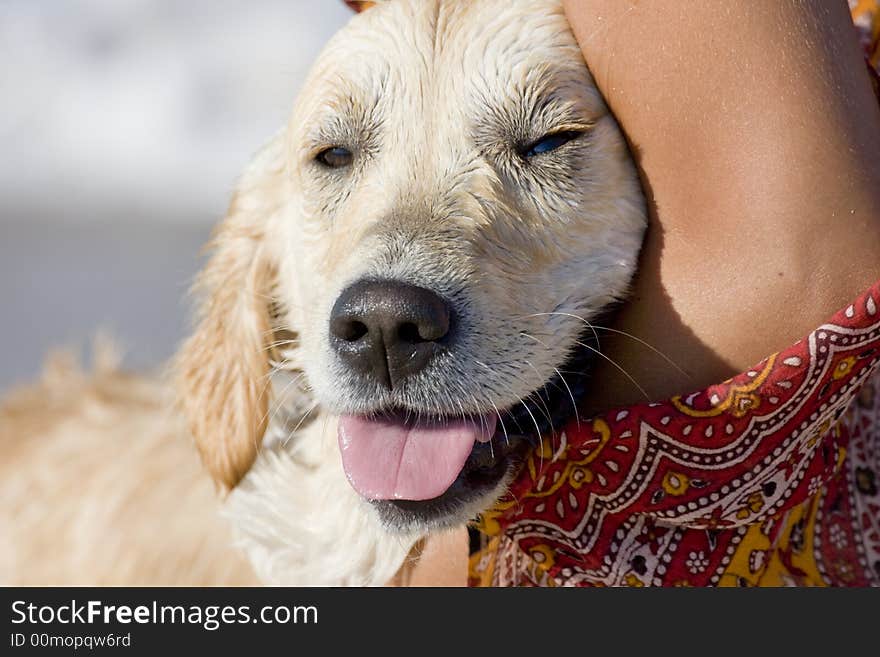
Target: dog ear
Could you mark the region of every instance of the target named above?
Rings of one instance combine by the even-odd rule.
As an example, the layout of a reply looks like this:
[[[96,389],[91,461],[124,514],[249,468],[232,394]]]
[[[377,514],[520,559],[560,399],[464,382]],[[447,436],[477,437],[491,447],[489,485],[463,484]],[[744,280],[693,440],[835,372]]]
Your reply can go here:
[[[230,204],[227,215],[216,231],[208,247],[212,253],[193,289],[201,298],[194,331],[178,352],[175,363],[179,401],[205,465],[217,483],[229,490],[238,483],[254,462],[266,428],[270,391],[269,347],[273,339],[271,315],[274,307],[272,300],[276,271],[265,235],[266,226],[279,209],[283,183],[283,137],[278,137],[260,152],[243,176]]]

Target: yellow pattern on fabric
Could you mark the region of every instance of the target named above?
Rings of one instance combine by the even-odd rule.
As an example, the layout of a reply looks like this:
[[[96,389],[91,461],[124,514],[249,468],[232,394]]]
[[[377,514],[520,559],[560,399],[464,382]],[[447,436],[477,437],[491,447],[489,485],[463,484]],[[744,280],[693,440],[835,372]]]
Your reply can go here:
[[[730,563],[721,578],[718,585],[726,587],[759,586],[763,587],[800,586],[826,586],[816,564],[813,547],[816,517],[819,506],[819,496],[815,496],[782,516],[767,522],[751,526],[738,547]],[[775,530],[779,536],[773,544],[768,534]],[[780,528],[774,527],[780,521],[784,525]]]
[[[533,498],[549,497],[565,484],[578,490],[582,485],[591,483],[595,476],[587,466],[597,458],[611,438],[611,431],[607,423],[601,419],[595,419],[593,423],[593,431],[599,436],[597,445],[580,460],[568,461],[569,445],[564,445],[554,456],[549,443],[545,443],[529,455],[526,465],[532,481],[536,481],[540,460],[553,458],[566,461],[565,472],[545,490],[541,484],[536,486],[526,497]],[[517,500],[506,500],[498,503],[492,508],[483,513],[474,525],[480,532],[488,536],[494,536],[501,530],[496,520],[502,513],[516,504]]]
[[[712,409],[705,411],[700,411],[693,408],[681,401],[681,396],[672,397],[671,401],[678,410],[689,417],[702,418],[718,416],[729,410],[734,417],[741,417],[760,406],[760,398],[754,394],[755,390],[759,389],[771,372],[776,359],[776,354],[768,358],[763,371],[758,374],[746,385],[732,386],[724,400],[714,405]]]

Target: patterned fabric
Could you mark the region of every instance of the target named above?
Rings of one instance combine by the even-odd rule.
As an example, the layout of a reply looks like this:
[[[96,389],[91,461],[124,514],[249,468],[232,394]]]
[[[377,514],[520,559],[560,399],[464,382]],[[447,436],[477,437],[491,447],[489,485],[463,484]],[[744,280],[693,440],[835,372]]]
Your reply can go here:
[[[880,0],[849,0],[849,5],[853,19],[871,76],[875,94],[880,100]]]
[[[877,439],[880,434],[880,283],[800,342],[734,378],[697,393],[615,411],[586,422],[571,421],[555,440],[532,454],[509,496],[481,518],[482,547],[471,557],[471,585],[670,585],[693,586],[732,585],[880,585],[880,446]]]
[[[880,73],[880,0],[849,0],[849,5],[855,26],[867,61],[874,72]]]
[[[586,422],[573,421],[557,436],[532,453],[509,495],[479,519],[477,547],[470,557],[469,582],[471,586],[812,586],[880,586],[880,281],[855,302],[791,348],[771,356],[743,374],[699,392],[665,401],[616,410]],[[880,98],[880,0],[850,0],[850,9]]]

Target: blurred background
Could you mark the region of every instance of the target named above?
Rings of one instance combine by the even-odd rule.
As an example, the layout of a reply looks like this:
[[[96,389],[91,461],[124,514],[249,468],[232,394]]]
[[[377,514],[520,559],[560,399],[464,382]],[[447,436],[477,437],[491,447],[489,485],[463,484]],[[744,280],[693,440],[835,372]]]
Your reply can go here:
[[[124,348],[127,366],[142,368],[158,365],[171,355],[188,326],[189,306],[185,294],[200,263],[199,251],[225,210],[232,188],[251,155],[284,123],[309,66],[326,41],[351,15],[340,0],[0,0],[0,295],[0,393],[37,376],[47,349],[63,346],[85,349],[98,328],[106,329]]]

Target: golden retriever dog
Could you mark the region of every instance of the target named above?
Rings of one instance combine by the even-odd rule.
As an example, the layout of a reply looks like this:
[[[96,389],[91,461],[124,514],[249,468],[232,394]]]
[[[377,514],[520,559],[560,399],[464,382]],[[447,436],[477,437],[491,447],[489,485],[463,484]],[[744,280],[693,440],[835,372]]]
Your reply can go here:
[[[644,201],[624,138],[595,86],[557,0],[387,0],[356,16],[321,52],[287,124],[248,166],[211,244],[212,255],[197,283],[201,303],[194,331],[173,363],[181,411],[164,411],[167,386],[101,372],[77,385],[51,381],[8,403],[0,419],[4,452],[2,552],[4,581],[72,583],[164,581],[226,583],[256,578],[267,583],[373,585],[391,580],[421,536],[465,523],[501,496],[527,450],[550,425],[572,416],[593,344],[589,324],[627,294],[646,224]],[[188,451],[191,434],[210,477],[225,491],[221,502],[207,494],[208,476],[199,477]],[[223,554],[226,522],[254,571]],[[28,427],[24,416],[45,416]]]

